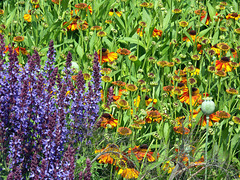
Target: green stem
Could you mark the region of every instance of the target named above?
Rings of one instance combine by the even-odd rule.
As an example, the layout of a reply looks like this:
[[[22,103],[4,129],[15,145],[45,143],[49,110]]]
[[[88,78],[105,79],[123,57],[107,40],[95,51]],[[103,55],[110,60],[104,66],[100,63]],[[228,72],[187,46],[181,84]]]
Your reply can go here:
[[[208,138],[208,134],[209,126],[209,115],[207,115],[206,118],[207,122],[206,129],[206,137],[205,152],[205,160],[206,164],[205,173],[205,180],[207,180],[207,166],[208,162],[206,161],[208,161],[207,154]]]

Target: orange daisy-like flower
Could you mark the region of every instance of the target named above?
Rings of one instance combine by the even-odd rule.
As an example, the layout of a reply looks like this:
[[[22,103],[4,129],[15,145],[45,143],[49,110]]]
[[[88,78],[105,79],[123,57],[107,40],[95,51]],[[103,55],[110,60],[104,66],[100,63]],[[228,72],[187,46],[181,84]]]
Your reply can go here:
[[[85,9],[89,6],[85,3],[78,3],[80,4],[76,4],[74,7],[78,9]]]
[[[101,127],[106,128],[107,128],[107,125],[111,125],[112,128],[117,126],[118,119],[113,118],[113,116],[112,115],[107,113],[103,113],[101,117]]]
[[[237,90],[233,88],[230,88],[225,91],[229,94],[235,95],[238,94],[238,90]]]
[[[113,98],[115,101],[119,100],[121,97],[123,93],[123,92],[127,92],[127,90],[125,89],[121,89],[118,91],[118,95],[114,95]]]
[[[98,161],[99,159],[99,163],[108,164],[113,164],[115,158],[116,160],[119,156],[120,158],[120,151],[118,146],[114,144],[109,144],[106,146],[107,147],[99,150],[95,150],[95,154],[98,153],[106,152],[100,156],[99,155]]]
[[[182,10],[180,9],[176,9],[178,8],[172,10],[172,12],[176,14],[178,14],[182,12]]]
[[[136,85],[132,84],[126,84],[125,86],[128,91],[132,91],[133,92],[137,90],[138,89]]]
[[[112,82],[112,84],[117,86],[122,87],[126,85],[126,83],[122,81],[116,81]]]
[[[28,55],[29,54],[26,49],[27,48],[24,48],[20,47],[21,54],[26,55]],[[19,47],[17,47],[13,50],[17,52],[17,55],[19,55]],[[9,47],[7,45],[6,48],[4,52],[5,53],[7,53],[9,51]]]
[[[122,177],[126,179],[133,179],[133,178],[137,179],[139,175],[139,170],[138,172],[135,168],[135,166],[131,161],[127,161],[127,163],[126,167],[122,169],[122,167],[119,171],[118,174],[121,174]]]
[[[146,144],[144,144],[140,146],[135,146],[133,149],[129,148],[128,153],[130,156],[132,152],[140,162],[141,161],[142,161],[145,156],[147,158],[149,162],[151,162],[155,161],[155,158],[152,156],[153,152],[151,152],[150,148],[148,151],[148,145]]]
[[[216,117],[223,119],[227,119],[231,117],[232,116],[228,113],[224,111],[217,111],[216,113]]]
[[[123,55],[128,55],[132,52],[130,50],[123,48],[121,48],[117,50],[117,53]]]
[[[131,128],[130,130],[128,127],[119,127],[117,131],[118,131],[119,134],[126,136],[132,134]]]
[[[199,89],[194,87],[192,89],[192,105],[196,105],[199,104],[199,100],[200,102],[202,97],[201,94],[199,93]],[[190,104],[189,89],[187,88],[183,90],[183,93],[181,97],[180,96],[180,101],[183,103],[184,102],[188,104]]]
[[[100,26],[95,26],[91,27],[91,30],[95,30],[98,31],[102,29],[102,27]]]
[[[222,57],[221,60],[216,60],[216,69],[219,70],[224,70],[226,72],[231,72],[232,70],[232,68],[230,64],[230,58],[228,57]]]
[[[197,9],[199,10],[196,10],[193,12],[197,15],[205,16],[206,15],[206,11],[205,10]]]
[[[113,52],[109,52],[109,50],[105,48],[102,48],[102,57],[100,57],[101,53],[100,54],[100,50],[98,50],[98,58],[100,62],[100,58],[102,61],[101,60],[102,63],[107,62],[111,62],[117,59],[117,53]]]
[[[140,4],[140,7],[148,7],[149,3],[145,2],[144,2]]]
[[[196,31],[195,30],[191,30],[189,33],[193,41],[194,43],[195,41],[196,35]],[[185,41],[189,42],[190,40],[186,35],[184,38],[183,36],[183,41]]]
[[[173,129],[176,133],[183,134],[184,131],[184,134],[189,134],[190,130],[188,128],[184,127],[184,130],[182,126],[175,126]]]
[[[3,15],[4,14],[4,10],[0,9],[0,15]]]
[[[24,20],[28,22],[31,22],[32,19],[30,14],[25,14],[24,16]]]
[[[163,91],[168,92],[172,91],[174,87],[172,86],[164,86],[163,89]]]
[[[115,8],[114,9],[110,9],[109,16],[113,16],[116,12],[117,16],[121,17],[122,13],[123,12],[119,11]]]
[[[53,3],[58,5],[60,1],[61,2],[63,0],[51,0]]]
[[[146,32],[142,30],[144,29],[142,28],[138,28],[137,30],[137,34],[142,37],[144,35],[142,34]]]
[[[151,123],[153,121],[154,122],[158,122],[159,123],[162,119],[160,112],[157,110],[155,109],[157,108],[150,108],[153,110],[147,111],[146,121],[147,123]]]
[[[231,19],[238,20],[240,18],[240,14],[235,13],[231,13],[232,14],[228,14],[226,17],[226,19]]]
[[[213,122],[219,122],[220,120],[220,118],[216,116],[216,113],[213,113],[209,115],[209,126],[212,126],[213,124]],[[204,116],[200,118],[200,120],[198,124],[202,126],[206,126],[207,123],[206,116],[205,114]],[[200,112],[200,108],[199,110],[193,110],[193,118],[196,118],[199,112]]]
[[[163,32],[162,30],[157,30],[159,29],[154,28],[152,35],[152,37],[161,37]]]
[[[146,95],[145,98],[145,102],[146,106],[149,106],[150,103],[153,102],[153,105],[157,103],[157,99],[153,99],[149,97]]]
[[[24,39],[24,37],[22,36],[17,36],[13,38],[13,41],[18,42],[22,42]]]
[[[239,124],[240,124],[240,118],[236,116],[233,116],[232,119],[234,122],[234,123]]]

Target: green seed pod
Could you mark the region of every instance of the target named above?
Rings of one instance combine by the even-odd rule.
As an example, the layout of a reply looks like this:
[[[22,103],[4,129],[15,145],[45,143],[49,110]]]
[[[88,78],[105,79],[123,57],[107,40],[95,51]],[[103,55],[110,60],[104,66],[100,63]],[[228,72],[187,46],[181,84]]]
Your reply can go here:
[[[205,100],[202,104],[201,108],[202,112],[206,115],[209,115],[213,113],[215,109],[215,105],[213,101],[211,99],[213,98],[208,97],[203,100]]]

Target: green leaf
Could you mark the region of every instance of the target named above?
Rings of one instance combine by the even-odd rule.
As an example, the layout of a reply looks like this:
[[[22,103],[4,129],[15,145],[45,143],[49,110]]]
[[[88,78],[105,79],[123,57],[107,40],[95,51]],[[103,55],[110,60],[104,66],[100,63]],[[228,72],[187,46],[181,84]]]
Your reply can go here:
[[[138,39],[130,37],[124,37],[124,38],[117,40],[120,42],[126,43],[127,42],[134,43],[139,45],[143,47],[143,48],[147,48],[146,47],[143,43],[143,42]]]
[[[216,15],[216,11],[215,8],[213,8],[211,4],[207,1],[206,5],[207,5],[210,18],[212,21],[214,20],[213,17],[214,16]]]
[[[212,28],[208,28],[204,30],[199,33],[199,37],[201,37],[208,33],[211,29]]]
[[[5,26],[8,27],[10,23],[12,23],[13,20],[16,15],[15,13],[16,11],[16,7],[9,15],[6,22]]]
[[[168,27],[169,23],[172,23],[170,22],[171,16],[171,9],[169,9],[166,16],[165,17],[163,21],[163,30],[164,30]]]

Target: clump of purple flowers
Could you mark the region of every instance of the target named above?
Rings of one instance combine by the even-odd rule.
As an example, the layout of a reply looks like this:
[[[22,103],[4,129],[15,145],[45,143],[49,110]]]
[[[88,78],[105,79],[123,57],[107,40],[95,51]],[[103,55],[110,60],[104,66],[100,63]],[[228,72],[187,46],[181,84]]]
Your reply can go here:
[[[76,150],[73,145],[76,143],[82,142],[92,135],[93,127],[98,116],[100,96],[100,68],[96,54],[95,56],[93,68],[93,80],[86,85],[81,71],[78,73],[75,85],[71,79],[72,73],[71,66],[72,56],[70,51],[67,56],[66,66],[64,70],[66,76],[61,79],[58,68],[54,66],[55,62],[56,51],[54,50],[53,41],[50,41],[49,50],[47,54],[47,60],[43,69],[41,69],[41,60],[37,51],[34,51],[33,55],[28,57],[28,61],[25,66],[19,65],[17,54],[9,44],[9,55],[4,54],[5,48],[4,38],[0,33],[0,133],[1,140],[0,151],[1,149],[0,161],[10,168],[8,179],[20,179],[29,177],[33,179],[74,179],[75,159],[75,154]]]

